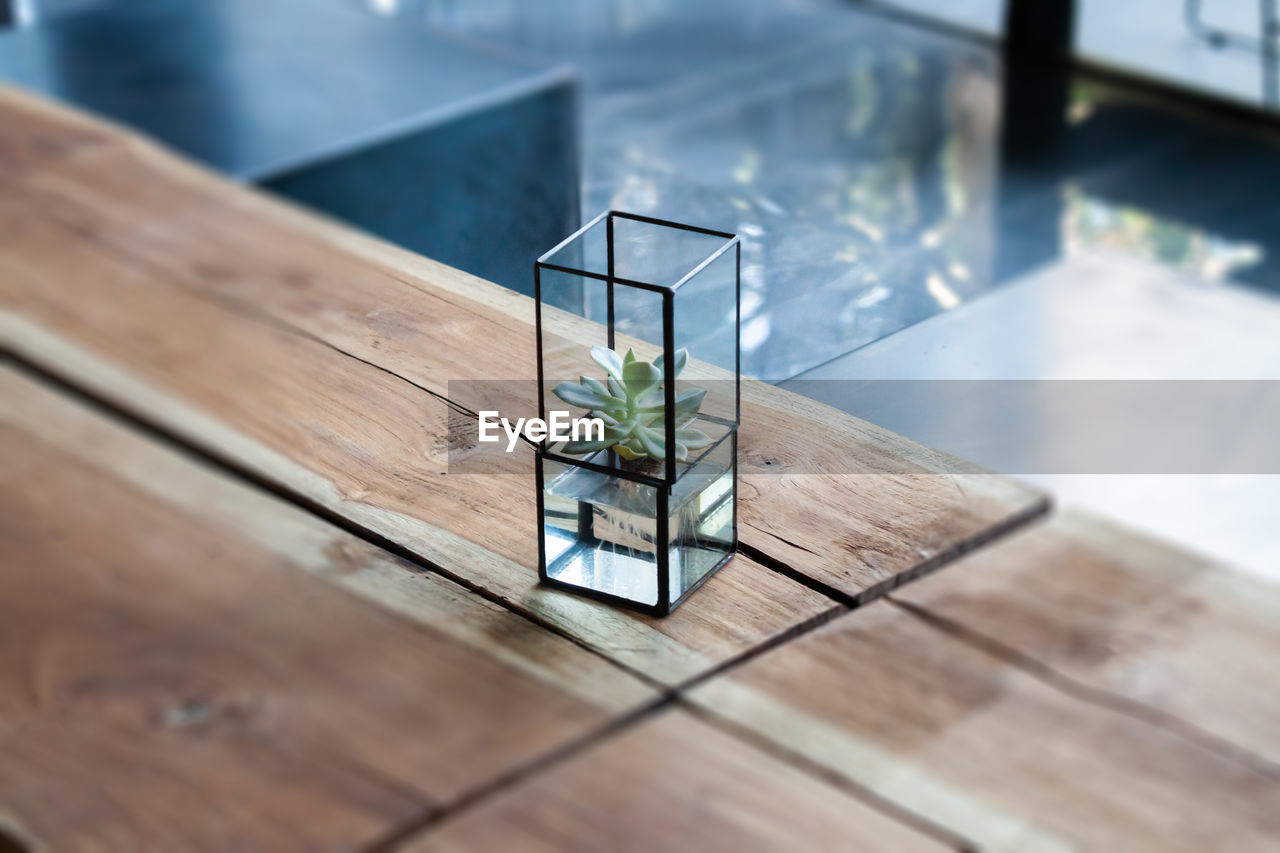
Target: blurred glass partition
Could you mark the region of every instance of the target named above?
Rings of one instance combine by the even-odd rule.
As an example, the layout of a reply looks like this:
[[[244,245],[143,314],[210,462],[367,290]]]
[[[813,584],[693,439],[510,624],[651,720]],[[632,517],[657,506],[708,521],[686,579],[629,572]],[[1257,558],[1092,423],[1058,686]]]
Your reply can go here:
[[[1069,36],[1074,56],[1093,65],[1192,90],[1201,94],[1271,111],[1280,110],[1280,0],[1051,0],[864,0],[859,4],[929,24],[940,25],[1000,39],[1005,37],[1010,3],[1019,3],[1032,16],[1053,17],[1052,7],[1067,7],[1075,23]]]
[[[569,64],[577,70],[582,84],[583,211],[618,209],[738,233],[742,239],[742,371],[769,380],[786,378],[941,311],[960,305],[991,286],[991,219],[999,109],[997,59],[989,49],[902,23],[841,0],[550,0],[538,4],[491,0],[418,0],[399,18]]]
[[[1129,0],[1123,4],[1104,0],[1075,0],[1079,5],[1077,12],[1076,53],[1084,59],[1253,106],[1280,110],[1280,4],[1275,0]]]
[[[0,80],[56,98],[131,126],[228,175],[269,188],[420,253],[531,294],[533,259],[578,226],[575,85],[572,69],[379,18],[360,5],[338,0],[101,0],[67,8],[74,0],[47,0],[65,13],[40,18],[31,26],[0,32]]]
[[[958,29],[985,35],[1000,35],[1003,30],[1006,7],[1006,0],[862,0],[863,5],[877,6],[927,22],[934,22]]]

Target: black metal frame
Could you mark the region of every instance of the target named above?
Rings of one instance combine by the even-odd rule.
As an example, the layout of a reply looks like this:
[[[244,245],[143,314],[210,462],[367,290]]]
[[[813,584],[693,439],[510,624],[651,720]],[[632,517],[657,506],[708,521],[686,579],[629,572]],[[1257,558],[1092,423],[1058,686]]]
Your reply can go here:
[[[1216,47],[1233,47],[1260,52],[1266,48],[1268,42],[1280,41],[1280,11],[1275,0],[1259,0],[1260,37],[1210,25],[1203,19],[1203,0],[1184,0],[1184,20],[1189,31],[1198,38]]]
[[[737,434],[741,410],[741,356],[740,335],[735,335],[734,396],[734,421],[704,414],[698,416],[726,427],[727,432],[677,472],[677,462],[672,453],[667,455],[662,479],[621,469],[614,451],[606,450],[608,465],[551,452],[546,440],[538,446],[535,456],[537,501],[539,524],[539,580],[543,584],[657,616],[667,616],[735,555],[738,542],[738,471]],[[625,286],[661,294],[664,366],[665,438],[667,448],[675,448],[674,314],[677,291],[732,248],[735,253],[735,330],[741,326],[741,240],[734,234],[627,212],[610,210],[598,215],[534,262],[535,319],[539,417],[546,420],[541,271],[546,269],[606,282],[607,346],[615,349],[614,287]],[[657,495],[656,541],[657,603],[651,605],[558,580],[548,575],[545,532],[542,528],[545,511],[543,464],[546,459],[656,487]],[[670,597],[669,498],[676,481],[727,440],[732,443],[732,493],[733,500],[732,541],[726,555],[673,602]],[[614,219],[623,219],[725,239],[725,243],[670,286],[638,281],[616,276],[614,265]],[[598,225],[604,219],[606,230],[607,273],[603,274],[564,266],[547,260]]]
[[[0,30],[28,25],[33,17],[30,5],[26,0],[0,0]]]
[[[1203,0],[1185,0],[1184,19],[1188,28],[1194,36],[1217,48],[1234,48],[1252,51],[1260,55],[1262,65],[1263,103],[1267,106],[1280,106],[1280,2],[1276,0],[1259,0],[1259,15],[1260,37],[1208,25],[1203,18]]]

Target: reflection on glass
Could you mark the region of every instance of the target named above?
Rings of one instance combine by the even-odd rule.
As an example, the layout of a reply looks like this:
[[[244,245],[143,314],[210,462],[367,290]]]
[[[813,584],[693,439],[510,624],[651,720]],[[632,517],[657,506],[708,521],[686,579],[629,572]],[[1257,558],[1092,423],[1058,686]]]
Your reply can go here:
[[[542,458],[544,489],[543,531],[548,576],[561,582],[651,606],[658,605],[659,550],[665,550],[671,599],[678,599],[724,560],[734,549],[733,526],[734,510],[733,461],[736,433],[726,431],[718,442],[679,478],[668,497],[665,542],[659,523],[661,487]],[[607,453],[602,450],[593,461],[604,465]]]
[[[1255,243],[1230,241],[1200,229],[1158,217],[1137,208],[1114,204],[1088,196],[1071,187],[1066,190],[1062,226],[1064,251],[1070,255],[1092,250],[1118,250],[1127,254],[1178,268],[1206,279],[1223,280],[1242,270],[1262,262],[1264,249]]]

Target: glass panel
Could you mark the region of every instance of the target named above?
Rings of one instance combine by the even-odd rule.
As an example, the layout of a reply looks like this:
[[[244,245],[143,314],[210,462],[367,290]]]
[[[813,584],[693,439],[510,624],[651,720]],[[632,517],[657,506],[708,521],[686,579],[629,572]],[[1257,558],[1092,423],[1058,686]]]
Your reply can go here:
[[[657,225],[616,215],[613,219],[614,275],[635,281],[667,287],[673,286],[725,243],[726,238],[665,225]]]
[[[560,246],[543,256],[539,261],[583,272],[594,273],[602,276],[607,275],[607,238],[605,217],[601,215],[586,225]]]
[[[632,350],[635,360],[653,363],[662,353],[663,329],[663,301],[669,294],[608,282],[544,268],[540,271],[543,297],[541,329],[545,417],[556,411],[568,412],[571,418],[600,417],[615,426],[636,415],[631,407],[661,400],[661,392],[657,382],[647,392],[616,376],[592,354],[592,347],[608,347],[607,321],[610,287],[614,296],[616,369]],[[639,470],[641,460],[620,460],[614,455],[601,464]],[[661,471],[641,471],[652,477],[661,477]],[[562,452],[564,444],[551,447],[552,452]],[[567,383],[561,390],[568,396],[557,394],[555,389]],[[660,410],[651,416],[662,421]]]
[[[1126,4],[1099,0],[1077,0],[1075,12],[1074,53],[1082,58],[1211,95],[1275,111],[1280,109],[1280,5],[1272,0],[1132,0]]]
[[[663,336],[663,293],[619,284],[614,284],[615,342],[619,355],[625,355],[627,349],[632,348],[640,360],[653,362],[662,354]]]
[[[734,550],[738,295],[737,241],[618,217],[613,218],[614,279],[594,279],[579,268],[602,269],[598,221],[547,257],[547,262],[576,267],[571,273],[540,266],[542,364],[547,418],[559,411],[602,419],[609,426],[605,435],[549,445],[539,456],[543,482],[541,523],[547,578],[569,585],[663,610],[717,568]],[[667,358],[680,376],[666,388]],[[675,406],[665,406],[667,390],[676,397]],[[612,353],[598,349],[610,346],[609,324],[613,327]],[[618,281],[633,276],[640,285]],[[664,351],[668,337],[675,345]]]
[[[581,416],[582,410],[566,406],[552,391],[561,381],[577,382],[581,375],[594,376],[602,371],[590,357],[591,346],[607,346],[607,285],[604,281],[542,267],[539,271],[541,299],[541,339],[545,406],[547,410],[570,410]],[[548,417],[547,412],[542,412],[541,417]]]
[[[738,247],[735,243],[680,286],[673,297],[674,345],[677,350],[687,349],[690,361],[676,380],[676,394],[702,390],[706,393],[700,408],[701,415],[715,417],[732,423],[737,421],[737,391],[736,370],[738,351]]]
[[[669,553],[670,595],[673,602],[695,585],[733,552],[735,545],[734,530],[736,433],[729,432],[693,464],[672,490],[669,530],[671,537]]]
[[[543,513],[542,524],[548,576],[555,580],[651,606],[658,603],[658,487],[544,458],[540,460],[543,476]],[[606,453],[601,451],[590,459],[604,465]]]

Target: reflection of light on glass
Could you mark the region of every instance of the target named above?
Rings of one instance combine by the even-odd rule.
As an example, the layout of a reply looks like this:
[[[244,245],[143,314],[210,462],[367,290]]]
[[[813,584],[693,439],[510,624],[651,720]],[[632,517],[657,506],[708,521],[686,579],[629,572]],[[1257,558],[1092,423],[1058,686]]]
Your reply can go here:
[[[959,261],[952,261],[948,267],[948,271],[953,279],[965,282],[972,281],[972,273],[967,265]]]
[[[753,183],[758,175],[761,161],[759,153],[753,149],[748,149],[744,151],[741,159],[731,172],[732,179],[740,183],[747,184]]]
[[[1157,217],[1140,209],[1118,205],[1084,195],[1074,187],[1066,189],[1063,219],[1061,225],[1064,248],[1068,256],[1092,250],[1112,250],[1182,269],[1207,279],[1221,280],[1242,269],[1258,263],[1264,256],[1264,248],[1257,244],[1240,241],[1231,241],[1192,226]]]
[[[763,298],[760,293],[753,291],[749,291],[742,294],[741,303],[741,313],[743,317],[749,317],[753,315],[760,309],[763,304]]]
[[[662,10],[647,2],[620,2],[615,6],[616,14],[615,19],[618,33],[623,35],[642,30],[648,26]]]
[[[870,128],[878,107],[879,93],[872,71],[871,63],[863,61],[850,75],[850,111],[845,122],[845,131],[850,137],[859,138]]]
[[[887,299],[891,294],[891,290],[886,286],[882,284],[877,284],[866,292],[858,297],[854,302],[855,307],[860,308],[869,308]]]
[[[919,240],[922,247],[929,249],[935,249],[942,244],[945,233],[945,225],[938,225],[921,233]]]
[[[652,180],[631,173],[625,177],[623,184],[615,194],[611,206],[616,209],[633,210],[654,210],[658,205],[660,195],[657,184]]]
[[[1075,125],[1081,124],[1088,120],[1096,112],[1096,104],[1089,100],[1076,100],[1069,105],[1066,112],[1066,119],[1068,124]]]
[[[395,14],[399,5],[398,0],[370,0],[370,5],[375,13],[389,16]]]
[[[956,219],[964,215],[969,206],[966,182],[973,168],[964,161],[964,138],[959,134],[949,134],[944,145],[940,161],[943,177],[942,186],[947,202],[948,219]]]
[[[906,77],[918,77],[922,71],[922,67],[920,57],[914,53],[902,51],[895,58],[899,68]]]
[[[885,231],[857,214],[851,214],[841,217],[840,221],[865,235],[874,242],[879,243],[883,242],[885,238]]]
[[[757,194],[755,198],[756,205],[766,212],[778,216],[787,216],[787,211],[777,203],[765,196]]]
[[[765,314],[755,318],[742,326],[741,339],[741,348],[746,351],[751,351],[757,348],[766,341],[769,335],[771,326],[769,316]]]
[[[926,290],[944,310],[949,310],[955,307],[960,303],[960,299],[939,274],[931,273],[926,279]]]

